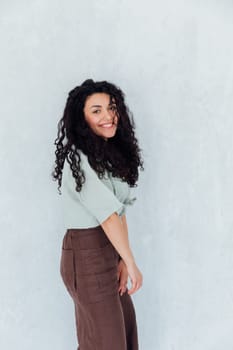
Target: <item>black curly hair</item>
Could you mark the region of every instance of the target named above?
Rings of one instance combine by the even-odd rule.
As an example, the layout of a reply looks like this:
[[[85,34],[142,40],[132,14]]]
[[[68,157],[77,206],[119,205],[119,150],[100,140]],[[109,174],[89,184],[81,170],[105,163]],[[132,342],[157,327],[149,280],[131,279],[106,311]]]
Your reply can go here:
[[[56,148],[55,154],[56,158],[54,168],[51,174],[54,181],[58,180],[58,190],[61,195],[60,189],[62,181],[62,171],[65,159],[70,164],[70,168],[76,183],[76,191],[81,191],[82,185],[85,181],[85,176],[80,166],[80,156],[77,150],[81,150],[86,155],[91,166],[96,172],[99,178],[103,177],[106,169],[112,172],[113,177],[119,177],[130,185],[130,187],[136,187],[138,178],[138,167],[144,171],[143,162],[140,154],[141,150],[138,146],[138,142],[134,134],[135,125],[132,114],[125,103],[124,99],[125,95],[119,87],[107,81],[101,81],[95,82],[91,79],[87,79],[81,85],[76,87],[69,92],[63,115],[58,124],[58,132],[54,144]],[[118,121],[117,129],[114,136],[106,140],[93,132],[86,121],[84,115],[84,108],[87,97],[97,92],[107,93],[110,97],[111,103],[115,102]]]

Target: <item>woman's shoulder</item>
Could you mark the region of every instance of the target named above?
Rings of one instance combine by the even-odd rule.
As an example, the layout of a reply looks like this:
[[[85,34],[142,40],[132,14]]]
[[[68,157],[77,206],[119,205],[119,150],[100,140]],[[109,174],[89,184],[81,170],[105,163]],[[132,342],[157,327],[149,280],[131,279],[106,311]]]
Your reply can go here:
[[[76,164],[80,170],[84,173],[85,177],[87,175],[92,177],[97,175],[93,168],[91,166],[89,162],[88,157],[82,150],[78,149],[77,152],[78,154],[75,155],[76,162],[77,162]],[[72,173],[70,165],[67,159],[65,159],[64,166],[63,165],[64,174],[67,178],[67,176],[71,176],[71,172]],[[79,167],[78,165],[79,162]]]
[[[77,154],[75,155],[76,161],[79,161],[80,158],[80,164],[86,163],[88,162],[88,158],[87,156],[82,150],[78,149],[77,151],[78,155]],[[67,159],[68,158],[65,158],[64,165],[63,167],[65,168],[70,167],[70,165]]]

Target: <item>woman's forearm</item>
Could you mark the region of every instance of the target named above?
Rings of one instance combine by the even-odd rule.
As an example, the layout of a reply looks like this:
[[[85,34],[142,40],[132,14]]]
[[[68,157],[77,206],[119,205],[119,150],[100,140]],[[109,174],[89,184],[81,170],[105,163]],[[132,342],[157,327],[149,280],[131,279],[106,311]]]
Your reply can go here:
[[[117,213],[114,213],[106,219],[101,225],[106,234],[113,245],[118,252],[119,254],[126,264],[126,265],[130,265],[134,261],[134,257],[130,247],[128,236],[128,232],[125,215],[122,216],[122,221],[121,219]]]
[[[123,228],[127,235],[128,237],[128,228],[126,219],[126,215],[125,214],[121,216],[121,223],[122,221]]]

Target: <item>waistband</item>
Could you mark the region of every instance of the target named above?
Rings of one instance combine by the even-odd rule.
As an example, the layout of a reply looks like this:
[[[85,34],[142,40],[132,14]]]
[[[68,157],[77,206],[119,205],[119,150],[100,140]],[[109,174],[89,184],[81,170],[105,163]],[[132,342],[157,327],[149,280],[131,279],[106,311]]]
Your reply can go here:
[[[100,247],[110,243],[110,241],[104,231],[101,225],[97,225],[99,226],[87,228],[71,228],[67,229],[63,239],[63,248],[68,249],[75,247],[75,249],[84,249]]]
[[[98,233],[98,232],[105,233],[101,225],[98,225],[98,226],[86,228],[70,228],[66,230],[66,233],[71,235],[72,236],[78,235],[79,236],[91,234]]]

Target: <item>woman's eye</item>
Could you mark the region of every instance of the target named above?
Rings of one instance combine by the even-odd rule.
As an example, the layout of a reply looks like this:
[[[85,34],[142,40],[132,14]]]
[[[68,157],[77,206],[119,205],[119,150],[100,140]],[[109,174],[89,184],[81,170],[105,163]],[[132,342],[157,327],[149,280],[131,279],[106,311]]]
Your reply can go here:
[[[101,110],[96,110],[92,113],[96,113],[100,111]]]

